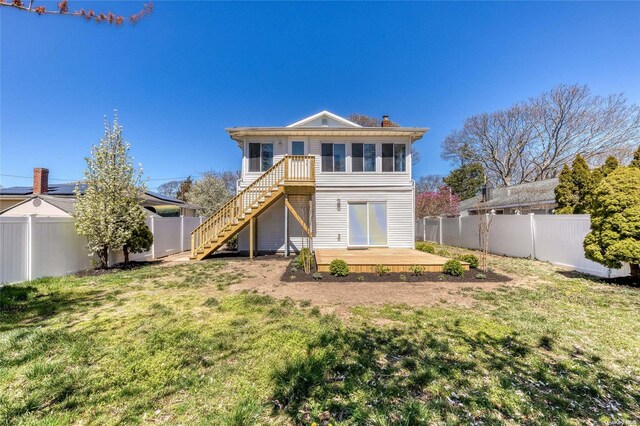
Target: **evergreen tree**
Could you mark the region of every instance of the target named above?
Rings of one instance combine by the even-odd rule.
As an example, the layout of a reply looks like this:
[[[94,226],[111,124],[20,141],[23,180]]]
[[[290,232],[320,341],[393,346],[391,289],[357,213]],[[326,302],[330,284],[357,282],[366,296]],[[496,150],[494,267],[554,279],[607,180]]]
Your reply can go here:
[[[640,145],[634,153],[633,159],[630,164],[631,168],[632,167],[640,168]]]
[[[577,203],[577,193],[573,178],[572,171],[566,163],[563,167],[559,176],[559,182],[555,189],[555,193],[556,205],[555,214],[573,214],[575,206]]]
[[[482,165],[478,163],[469,163],[461,165],[459,168],[451,171],[449,175],[443,179],[446,185],[451,189],[452,193],[456,195],[462,200],[470,198],[476,195],[484,183],[485,177],[484,169]]]
[[[572,172],[573,183],[574,183],[577,196],[577,201],[574,207],[573,214],[587,214],[590,212],[594,187],[593,186],[593,179],[588,164],[581,155],[577,155],[573,163]]]
[[[98,145],[92,147],[91,156],[86,158],[87,168],[84,172],[86,188],[83,195],[77,185],[75,191],[77,201],[75,205],[76,227],[79,234],[85,236],[88,241],[87,248],[93,254],[98,256],[99,267],[107,267],[109,250],[121,250],[131,238],[134,232],[145,226],[145,214],[139,203],[145,190],[145,186],[142,180],[142,168],[136,169],[129,154],[130,145],[123,140],[122,129],[118,124],[116,115],[111,129],[105,117],[105,133]]]
[[[594,193],[593,210],[591,214],[591,232],[585,237],[583,245],[586,257],[610,268],[620,268],[623,262],[629,262],[632,276],[640,279],[640,190],[640,169],[635,167],[620,167],[604,178]]]
[[[609,156],[603,165],[597,168],[592,171],[592,188],[595,192],[595,190],[601,181],[619,166],[618,160],[614,156]],[[593,197],[593,194],[590,195]]]

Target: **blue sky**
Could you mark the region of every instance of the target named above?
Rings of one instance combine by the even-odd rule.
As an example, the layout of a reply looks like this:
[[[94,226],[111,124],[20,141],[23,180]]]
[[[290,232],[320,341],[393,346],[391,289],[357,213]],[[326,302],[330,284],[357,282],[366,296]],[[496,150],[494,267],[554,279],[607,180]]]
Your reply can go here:
[[[115,28],[66,17],[41,17],[5,8],[0,9],[1,62],[0,113],[0,183],[5,186],[30,185],[30,180],[5,175],[30,176],[34,166],[50,168],[50,179],[73,180],[81,178],[85,157],[102,135],[102,118],[117,109],[134,157],[142,163],[151,188],[170,178],[193,175],[206,170],[239,169],[240,151],[224,132],[225,127],[252,125],[285,125],[324,109],[343,115],[356,112],[379,116],[387,114],[402,125],[431,127],[430,132],[416,146],[423,158],[413,174],[447,173],[451,166],[440,159],[440,142],[469,115],[505,107],[563,83],[589,84],[597,94],[624,92],[631,101],[640,103],[640,3],[533,3],[513,2],[473,3],[333,3],[232,3],[156,1],[154,14],[135,26]],[[138,8],[143,2],[119,2],[106,5],[92,2],[93,8],[128,13]],[[70,0],[71,6],[87,6]]]

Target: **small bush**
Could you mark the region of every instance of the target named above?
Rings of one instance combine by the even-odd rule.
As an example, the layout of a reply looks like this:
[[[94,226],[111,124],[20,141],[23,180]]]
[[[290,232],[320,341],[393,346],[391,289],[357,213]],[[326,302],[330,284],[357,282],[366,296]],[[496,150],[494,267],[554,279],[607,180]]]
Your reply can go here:
[[[294,266],[291,267],[290,271],[291,273],[295,273],[297,272],[299,268],[298,267],[294,265]]]
[[[444,249],[439,249],[435,254],[439,256],[448,258],[451,256],[450,252]]]
[[[402,273],[399,277],[400,280],[403,281],[407,281],[407,276],[403,274]]]
[[[475,255],[471,254],[467,254],[465,255],[461,255],[456,258],[460,261],[461,261],[469,263],[470,267],[476,269],[479,265],[479,260]]]
[[[330,262],[330,264],[329,269],[331,274],[335,276],[345,276],[349,275],[349,268],[347,264],[344,260],[340,259],[335,259]]]
[[[476,279],[483,280],[487,278],[486,274],[482,273],[477,273],[475,276]]]
[[[443,266],[443,272],[448,275],[454,276],[458,276],[462,277],[464,274],[464,270],[460,261],[456,260],[448,260]]]
[[[299,269],[304,269],[305,273],[309,273],[313,263],[313,257],[309,248],[302,248],[299,253],[297,257],[295,258],[293,266]]]
[[[312,276],[314,280],[322,280],[323,276],[322,273],[318,272],[315,272]]]
[[[424,267],[420,265],[412,265],[409,269],[410,273],[415,276],[421,276],[424,272]]]
[[[375,265],[374,270],[375,273],[379,276],[383,276],[388,274],[391,270],[392,269],[388,267],[383,265],[377,264],[379,265]]]
[[[357,277],[356,280],[361,282],[365,281],[365,277],[361,275]]]
[[[417,243],[416,244],[416,249],[424,252],[433,254],[435,251],[435,249],[433,245],[423,242],[419,242]]]
[[[296,278],[296,276],[294,275],[292,275],[288,278],[291,280],[295,280]]]

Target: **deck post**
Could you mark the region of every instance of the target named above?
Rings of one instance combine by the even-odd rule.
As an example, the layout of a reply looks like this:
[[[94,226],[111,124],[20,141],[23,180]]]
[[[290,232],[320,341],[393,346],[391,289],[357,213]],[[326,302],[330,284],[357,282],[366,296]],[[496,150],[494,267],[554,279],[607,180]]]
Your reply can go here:
[[[249,255],[250,259],[254,259],[254,224],[254,220],[253,216],[250,220],[249,227],[249,238],[250,242],[249,247]]]
[[[288,220],[289,210],[287,204],[288,198],[288,194],[285,194],[284,213],[284,247],[284,253],[285,257],[289,257],[289,245],[288,224]]]

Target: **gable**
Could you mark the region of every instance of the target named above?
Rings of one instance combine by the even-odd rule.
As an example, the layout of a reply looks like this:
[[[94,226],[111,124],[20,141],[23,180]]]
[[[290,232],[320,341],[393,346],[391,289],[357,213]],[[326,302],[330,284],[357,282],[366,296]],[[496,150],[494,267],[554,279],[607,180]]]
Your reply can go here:
[[[288,128],[311,127],[340,127],[345,128],[362,127],[355,123],[328,111],[323,111],[298,121],[287,126]]]

